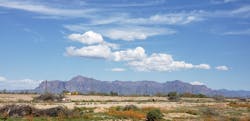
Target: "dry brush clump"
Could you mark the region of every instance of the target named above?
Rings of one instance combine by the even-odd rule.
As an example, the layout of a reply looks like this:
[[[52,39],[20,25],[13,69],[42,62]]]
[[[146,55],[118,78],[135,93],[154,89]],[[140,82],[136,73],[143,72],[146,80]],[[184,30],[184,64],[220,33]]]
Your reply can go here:
[[[226,98],[224,96],[220,95],[216,95],[212,97],[215,101],[220,102],[226,101],[225,100]]]
[[[126,119],[130,118],[131,119],[140,120],[145,119],[146,115],[141,111],[140,112],[139,108],[134,105],[128,105],[124,107],[119,106],[117,107],[113,107],[108,110],[107,114],[113,116],[118,117],[116,118]]]
[[[34,110],[31,106],[27,105],[6,105],[0,108],[0,114],[5,114],[1,117],[18,117],[27,116],[31,114],[32,114],[33,110]]]
[[[248,102],[244,103],[232,102],[231,101],[228,105],[232,107],[239,108],[249,108],[250,110],[250,103],[246,103]]]
[[[36,102],[59,102],[63,101],[64,97],[65,99],[64,95],[59,94],[45,93],[46,94],[42,94],[37,97],[34,97],[33,101],[34,100]]]
[[[151,110],[147,113],[146,117],[146,121],[156,121],[161,120],[163,116],[162,112],[158,109],[153,109],[155,110]]]
[[[57,107],[45,109],[37,109],[31,106],[27,105],[17,105],[11,104],[13,105],[6,105],[0,108],[0,114],[3,114],[1,115],[0,116],[1,118],[16,117],[25,117],[29,116],[40,117],[47,116],[52,117],[56,117],[62,114],[66,116],[70,115],[71,111],[63,107]]]
[[[108,113],[109,115],[121,118],[125,118],[125,119],[129,118],[136,119],[145,119],[145,114],[144,114],[141,112],[131,110],[125,111],[119,111],[113,110],[109,110]]]

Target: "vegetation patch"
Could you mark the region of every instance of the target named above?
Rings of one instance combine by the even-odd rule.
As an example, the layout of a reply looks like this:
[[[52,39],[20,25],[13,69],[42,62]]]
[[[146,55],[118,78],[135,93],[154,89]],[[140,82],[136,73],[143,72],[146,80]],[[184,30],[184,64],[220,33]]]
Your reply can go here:
[[[147,114],[146,117],[146,121],[156,121],[162,119],[163,115],[159,109],[152,109],[154,110],[150,110]]]

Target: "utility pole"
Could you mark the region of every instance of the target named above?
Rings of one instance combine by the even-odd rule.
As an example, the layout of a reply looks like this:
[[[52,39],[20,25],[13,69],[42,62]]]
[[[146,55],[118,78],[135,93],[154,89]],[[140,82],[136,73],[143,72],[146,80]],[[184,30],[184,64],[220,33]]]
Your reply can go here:
[[[45,80],[45,93],[48,93],[47,82],[47,80]]]

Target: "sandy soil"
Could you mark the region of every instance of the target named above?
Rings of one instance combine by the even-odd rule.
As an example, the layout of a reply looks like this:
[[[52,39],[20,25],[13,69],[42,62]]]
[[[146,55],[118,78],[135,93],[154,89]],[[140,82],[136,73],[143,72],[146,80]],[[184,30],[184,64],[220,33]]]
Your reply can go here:
[[[103,111],[108,108],[115,106],[120,106],[131,105],[131,104],[135,105],[139,107],[155,107],[165,109],[169,109],[179,107],[189,107],[202,105],[221,106],[223,107],[227,103],[214,103],[210,98],[206,99],[186,98],[183,100],[194,101],[192,102],[168,102],[167,98],[165,97],[134,97],[114,96],[90,96],[74,95],[70,95],[66,96],[66,100],[68,100],[67,102],[59,103],[32,103],[32,99],[37,96],[39,95],[27,94],[0,94],[0,106],[5,105],[9,103],[22,104],[28,104],[33,106],[37,108],[44,109],[59,106],[64,106],[70,109],[72,109],[75,107],[96,107],[96,111],[99,112]],[[197,100],[201,101],[204,100],[207,102],[200,103],[194,102]]]

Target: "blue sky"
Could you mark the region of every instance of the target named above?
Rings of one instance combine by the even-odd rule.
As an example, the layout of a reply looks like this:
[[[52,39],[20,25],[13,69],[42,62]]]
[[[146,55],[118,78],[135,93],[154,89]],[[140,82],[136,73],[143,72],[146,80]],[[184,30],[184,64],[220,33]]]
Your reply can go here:
[[[97,79],[110,81],[117,80],[121,80],[125,81],[130,80],[136,81],[141,80],[152,80],[160,82],[179,80],[194,84],[204,84],[211,88],[215,89],[250,90],[250,82],[249,78],[250,68],[250,40],[250,0],[190,0],[186,1],[176,0],[137,0],[133,1],[123,0],[111,0],[107,1],[95,0],[74,0],[70,1],[64,0],[0,0],[0,83],[0,89],[28,89],[36,87],[43,80],[68,80],[74,76],[81,75]]]

